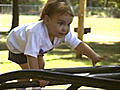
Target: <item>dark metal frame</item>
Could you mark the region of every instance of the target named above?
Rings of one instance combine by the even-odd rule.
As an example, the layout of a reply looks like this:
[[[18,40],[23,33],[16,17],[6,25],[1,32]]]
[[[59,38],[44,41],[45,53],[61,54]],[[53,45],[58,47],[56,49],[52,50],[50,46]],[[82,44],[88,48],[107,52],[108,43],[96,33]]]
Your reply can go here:
[[[84,28],[84,34],[91,33],[91,27],[87,28]],[[78,28],[74,28],[74,32],[77,32]]]
[[[0,75],[0,89],[4,89],[17,88],[34,87],[38,87],[39,86],[39,82],[38,81],[14,82],[7,82],[10,81],[20,79],[38,79],[36,80],[43,79],[49,81],[50,81],[49,86],[54,85],[73,84],[66,90],[75,90],[81,87],[81,86],[85,86],[98,88],[107,89],[116,89],[120,90],[120,66],[118,65],[116,66],[106,66],[88,67],[83,67],[65,68],[50,69],[38,70],[21,70],[9,72],[4,74]],[[87,73],[89,74],[82,76],[81,74],[83,73]],[[79,74],[80,75],[75,75],[75,74]]]

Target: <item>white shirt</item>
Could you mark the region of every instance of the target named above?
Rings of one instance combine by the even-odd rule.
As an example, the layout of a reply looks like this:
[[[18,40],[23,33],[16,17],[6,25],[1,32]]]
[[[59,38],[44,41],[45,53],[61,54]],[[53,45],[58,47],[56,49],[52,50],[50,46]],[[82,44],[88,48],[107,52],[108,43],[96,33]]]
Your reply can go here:
[[[52,50],[55,47],[59,45],[59,44],[63,42],[66,43],[73,49],[82,41],[80,40],[71,33],[71,31],[69,31],[69,32],[65,37],[61,38],[55,37],[53,44],[51,42],[49,38],[48,32],[46,27],[44,23],[42,22],[44,21],[39,21],[39,22],[28,24],[20,26],[17,27],[12,30],[9,34],[7,40],[7,46],[10,51],[17,54],[22,53],[26,54],[24,55],[29,55],[37,58],[37,54],[38,56],[41,52],[42,53]]]

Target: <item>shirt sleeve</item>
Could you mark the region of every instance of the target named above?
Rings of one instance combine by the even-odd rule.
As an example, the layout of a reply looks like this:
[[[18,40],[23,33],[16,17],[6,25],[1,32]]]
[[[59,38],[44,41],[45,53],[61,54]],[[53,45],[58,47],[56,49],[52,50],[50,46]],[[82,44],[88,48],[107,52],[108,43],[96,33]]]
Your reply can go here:
[[[78,45],[78,44],[82,42],[82,41],[77,38],[77,37],[73,35],[71,31],[65,36],[65,43],[67,43],[68,44],[70,48],[75,49]]]
[[[25,49],[24,53],[25,55],[29,55],[34,57],[37,58],[38,53],[39,55],[40,43],[40,35],[39,34],[30,32],[30,34],[28,35]]]

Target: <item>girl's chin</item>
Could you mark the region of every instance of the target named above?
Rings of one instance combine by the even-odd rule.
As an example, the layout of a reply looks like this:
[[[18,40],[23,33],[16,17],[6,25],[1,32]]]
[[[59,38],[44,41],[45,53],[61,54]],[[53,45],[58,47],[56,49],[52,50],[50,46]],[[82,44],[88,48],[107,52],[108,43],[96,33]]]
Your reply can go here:
[[[60,35],[56,37],[61,38],[65,36],[66,35]]]
[[[65,34],[59,33],[58,37],[61,38],[65,36]]]
[[[54,36],[54,37],[63,38],[66,34],[59,33],[55,35]]]

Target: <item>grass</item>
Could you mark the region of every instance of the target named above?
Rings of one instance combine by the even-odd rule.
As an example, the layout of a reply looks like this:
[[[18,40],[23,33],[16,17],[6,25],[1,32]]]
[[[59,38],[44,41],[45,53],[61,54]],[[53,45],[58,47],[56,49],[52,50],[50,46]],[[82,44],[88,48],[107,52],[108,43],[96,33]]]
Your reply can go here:
[[[0,17],[1,18],[0,21],[0,28],[10,28],[12,23],[12,15],[5,14],[1,14]],[[19,24],[22,25],[20,24],[30,23],[38,21],[38,16],[34,16],[33,14],[33,16],[29,16],[28,14],[28,16],[24,15],[21,15],[19,18]]]
[[[54,68],[69,67],[84,66],[91,66],[91,62],[87,57],[83,56],[83,59],[79,59],[75,58],[75,51],[70,49],[64,44],[56,48],[52,51],[46,54],[45,55],[45,60],[46,64],[45,68]],[[111,45],[105,44],[100,44],[93,42],[88,42],[90,43],[86,43],[88,44],[92,47],[94,47],[94,50],[100,55],[105,55],[103,54],[107,55],[107,59],[98,63],[97,65],[116,65],[120,63],[120,50],[119,52],[120,46],[119,48],[120,44],[119,42]],[[7,60],[8,56],[8,51],[6,50],[2,50],[1,52],[0,50],[1,69],[1,73],[5,73],[6,72],[20,69],[17,64],[14,63]]]
[[[87,27],[91,26],[92,32],[83,36],[84,41],[90,46],[100,55],[105,55],[107,56],[106,60],[104,60],[98,63],[97,65],[101,66],[104,65],[120,65],[120,19],[112,18],[96,18],[90,17],[92,18],[85,18],[85,27]],[[92,66],[90,59],[84,56],[82,57],[84,58],[80,59],[75,58],[75,51],[68,48],[66,44],[63,44],[56,48],[52,51],[45,54],[45,61],[46,65],[45,68],[59,68],[68,67],[85,66]],[[12,62],[7,60],[8,56],[8,51],[5,43],[7,34],[7,33],[2,32],[4,33],[0,33],[0,74],[15,70],[17,70],[21,69],[18,65]],[[10,28],[11,26],[12,17],[9,15],[0,15],[0,27],[3,28]],[[35,22],[38,20],[38,16],[26,16],[22,15],[24,16],[20,16],[20,24]],[[71,25],[71,30],[74,30],[74,27],[77,27],[77,17],[75,17],[72,24]],[[60,86],[61,88],[65,88],[67,86]],[[75,33],[74,33],[75,35],[77,34]],[[57,88],[56,86],[55,88]]]
[[[102,42],[107,43],[112,41],[113,42],[120,41],[120,32],[119,34],[120,30],[120,19],[112,18],[95,18],[91,17],[89,18],[85,18],[84,26],[87,27],[91,27],[91,32],[89,37],[89,34],[85,35],[84,34],[83,40],[88,42],[89,41],[98,42]],[[73,31],[74,27],[75,27],[79,26],[77,24],[78,20],[79,19],[75,18],[72,24],[71,28]]]

